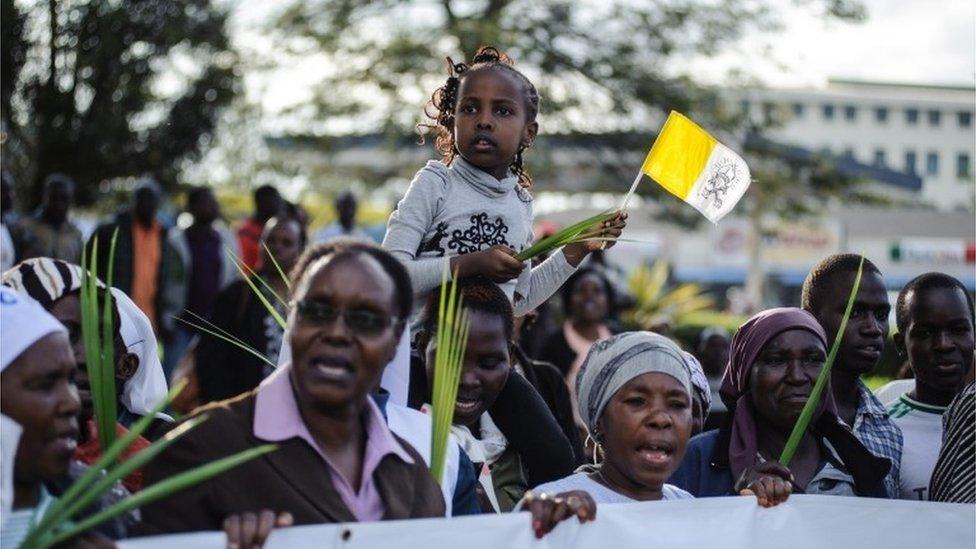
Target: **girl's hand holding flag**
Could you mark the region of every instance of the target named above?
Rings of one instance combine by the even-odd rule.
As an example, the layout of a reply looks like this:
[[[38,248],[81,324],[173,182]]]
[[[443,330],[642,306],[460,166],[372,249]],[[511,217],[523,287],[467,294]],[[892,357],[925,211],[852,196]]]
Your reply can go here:
[[[586,239],[568,244],[563,249],[567,262],[576,268],[589,253],[603,249],[608,249],[616,243],[616,239],[620,237],[626,225],[628,214],[622,210],[618,210],[615,216],[592,226],[583,233],[590,236]]]

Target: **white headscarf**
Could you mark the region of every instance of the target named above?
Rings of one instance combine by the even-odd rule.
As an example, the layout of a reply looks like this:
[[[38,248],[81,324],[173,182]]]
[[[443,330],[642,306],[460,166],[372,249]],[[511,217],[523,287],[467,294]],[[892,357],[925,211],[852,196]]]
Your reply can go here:
[[[110,290],[115,299],[120,316],[120,330],[122,339],[128,351],[135,354],[139,360],[139,365],[133,377],[126,381],[120,401],[130,412],[140,415],[146,415],[165,398],[168,390],[164,372],[158,355],[157,342],[149,319],[125,293],[114,287]]]
[[[42,338],[53,333],[68,333],[64,326],[31,297],[19,293],[7,287],[0,286],[0,373],[4,370],[29,348]],[[0,524],[8,517],[12,508],[13,486],[13,473],[16,450],[22,428],[10,417],[0,416],[0,484]]]
[[[156,339],[151,324],[146,316],[125,293],[113,287],[112,292],[120,318],[120,332],[127,349],[139,357],[139,366],[134,376],[125,383],[121,400],[124,407],[134,414],[145,415],[164,398],[167,392],[167,384],[158,355]],[[3,274],[2,283],[16,290],[22,295],[27,295],[48,307],[66,295],[81,288],[82,270],[80,266],[52,258],[33,258],[24,261]],[[101,281],[96,279],[96,284],[101,288],[105,287]]]
[[[6,287],[0,287],[0,371],[4,370],[28,348],[42,338],[50,334],[58,332],[67,334],[67,331],[62,324],[45,310],[41,305],[31,298]]]

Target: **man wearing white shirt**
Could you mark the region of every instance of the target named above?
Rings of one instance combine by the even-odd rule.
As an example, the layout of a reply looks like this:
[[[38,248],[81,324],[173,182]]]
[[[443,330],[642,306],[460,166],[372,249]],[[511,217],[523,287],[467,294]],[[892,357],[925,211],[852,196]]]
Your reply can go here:
[[[337,195],[334,205],[338,220],[330,225],[322,229],[315,234],[314,243],[323,242],[337,238],[349,238],[373,242],[372,238],[365,232],[356,226],[356,216],[358,205],[355,196],[348,190]]]
[[[897,300],[896,317],[898,332],[894,337],[899,354],[907,357],[915,375],[915,386],[889,407],[889,415],[904,435],[898,498],[914,500],[928,500],[930,479],[941,448],[943,427],[942,416],[949,404],[968,382],[973,369],[974,353],[974,324],[972,300],[964,286],[953,277],[940,273],[926,273],[912,280],[902,290]]]

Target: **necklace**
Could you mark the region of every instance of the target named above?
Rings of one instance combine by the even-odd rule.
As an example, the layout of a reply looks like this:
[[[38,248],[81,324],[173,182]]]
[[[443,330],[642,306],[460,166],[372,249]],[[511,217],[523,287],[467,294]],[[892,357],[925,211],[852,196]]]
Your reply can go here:
[[[596,470],[596,474],[599,479],[600,483],[609,489],[615,492],[623,494],[623,491],[621,490],[608,480],[604,474],[601,466]]]

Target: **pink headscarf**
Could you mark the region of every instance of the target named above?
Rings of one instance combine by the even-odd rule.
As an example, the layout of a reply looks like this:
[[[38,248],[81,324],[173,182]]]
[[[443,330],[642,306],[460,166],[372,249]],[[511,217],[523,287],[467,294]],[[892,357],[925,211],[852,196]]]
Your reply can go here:
[[[816,335],[826,348],[827,340],[824,330],[811,314],[799,308],[773,308],[758,313],[741,326],[732,338],[729,359],[720,390],[722,400],[733,415],[733,421],[729,446],[729,465],[734,479],[738,478],[745,469],[755,464],[758,447],[756,433],[755,410],[749,390],[749,379],[752,366],[767,343],[783,332],[791,330],[806,330]],[[828,385],[821,401],[819,412],[826,410],[836,414],[836,408]]]

